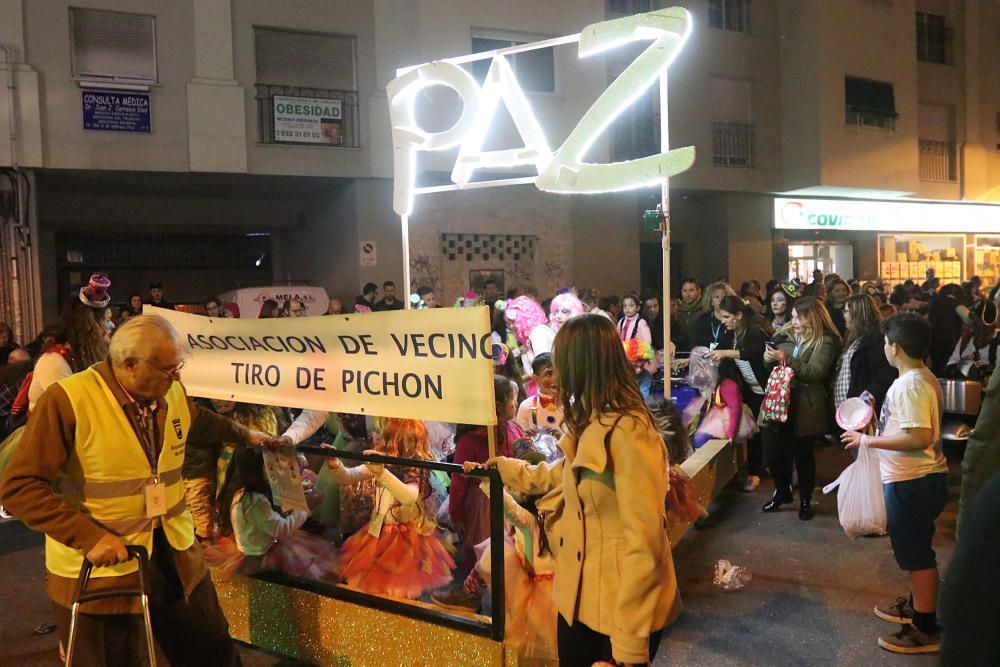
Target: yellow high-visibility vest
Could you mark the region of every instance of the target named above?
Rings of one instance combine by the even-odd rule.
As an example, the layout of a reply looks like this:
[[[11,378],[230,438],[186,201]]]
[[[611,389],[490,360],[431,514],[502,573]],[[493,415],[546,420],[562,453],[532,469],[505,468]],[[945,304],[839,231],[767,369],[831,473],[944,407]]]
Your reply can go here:
[[[166,396],[167,413],[157,471],[159,482],[165,486],[167,513],[159,518],[147,518],[146,513],[146,486],[153,482],[153,471],[143,445],[109,386],[97,371],[92,368],[58,382],[69,398],[76,419],[75,444],[63,471],[65,477],[59,481],[60,497],[130,545],[143,545],[151,556],[153,549],[153,531],[157,525],[161,525],[172,548],[184,551],[194,543],[194,527],[192,518],[185,506],[181,471],[191,418],[185,393],[179,382],[174,382]],[[46,536],[46,568],[56,576],[77,578],[85,556],[79,551]],[[91,577],[121,576],[137,570],[137,562],[133,560],[111,567],[94,567]]]

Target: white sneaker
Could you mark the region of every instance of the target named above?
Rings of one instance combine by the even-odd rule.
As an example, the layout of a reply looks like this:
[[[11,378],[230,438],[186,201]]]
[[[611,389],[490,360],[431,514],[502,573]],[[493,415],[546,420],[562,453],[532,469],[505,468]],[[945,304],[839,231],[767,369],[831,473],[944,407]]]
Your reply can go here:
[[[16,518],[13,515],[6,511],[4,507],[0,504],[0,519],[7,520]]]

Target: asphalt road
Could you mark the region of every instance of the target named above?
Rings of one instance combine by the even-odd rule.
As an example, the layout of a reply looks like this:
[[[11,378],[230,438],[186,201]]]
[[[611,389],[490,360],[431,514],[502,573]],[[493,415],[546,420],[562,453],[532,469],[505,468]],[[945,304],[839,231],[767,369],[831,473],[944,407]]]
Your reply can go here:
[[[818,513],[812,522],[800,522],[794,505],[774,515],[761,514],[760,507],[771,496],[768,480],[755,493],[742,493],[733,486],[716,500],[704,525],[689,532],[673,552],[686,611],[668,633],[654,664],[658,666],[691,666],[798,665],[817,667],[840,665],[931,665],[937,662],[934,656],[896,656],[877,647],[877,636],[899,629],[876,618],[871,611],[874,604],[894,599],[907,591],[907,578],[895,565],[887,538],[847,539],[836,518],[836,497],[824,497],[817,489]],[[42,540],[15,521],[0,523],[0,580],[3,592],[0,608],[0,667],[52,666],[58,663],[55,634],[33,635],[33,628],[52,619],[44,593]],[[953,546],[958,487],[958,465],[953,463],[950,503],[939,520],[935,543],[943,573]],[[743,590],[729,592],[712,585],[714,563],[723,558],[749,569],[753,578]],[[818,453],[820,487],[835,478],[849,460],[843,452],[827,446]],[[295,664],[247,647],[241,647],[244,663],[250,667]]]

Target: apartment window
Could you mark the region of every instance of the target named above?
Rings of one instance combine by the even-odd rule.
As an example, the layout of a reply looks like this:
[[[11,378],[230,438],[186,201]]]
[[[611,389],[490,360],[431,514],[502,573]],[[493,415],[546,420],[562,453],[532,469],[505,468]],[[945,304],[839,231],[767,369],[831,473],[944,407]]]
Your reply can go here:
[[[709,27],[745,33],[750,33],[750,0],[709,0]]]
[[[895,121],[898,116],[895,110],[893,85],[890,83],[852,77],[845,77],[846,119],[847,124],[856,125],[860,127],[874,127],[890,130],[894,129]]]
[[[356,147],[360,145],[358,128],[359,108],[356,79],[356,40],[355,36],[287,30],[267,27],[254,27],[259,138],[262,143],[282,143]]]
[[[920,12],[916,12],[917,57],[919,61],[924,62],[943,64],[951,64],[951,30],[946,27],[946,21],[944,16]]]
[[[713,145],[713,164],[720,167],[753,168],[755,131],[751,113],[751,81],[721,77],[711,77],[710,90]]]
[[[958,179],[955,110],[953,106],[930,104],[920,104],[918,110],[919,166],[919,176],[922,181],[954,182]]]
[[[71,38],[71,71],[73,79],[148,84],[157,83],[156,31],[155,17],[150,15],[71,7],[69,15]]]
[[[636,159],[660,153],[659,86],[654,84],[630,106],[624,110],[612,124],[612,158],[617,162]]]
[[[521,88],[526,91],[545,93],[556,93],[555,59],[554,49],[550,47],[523,52],[507,56]],[[471,37],[471,53],[476,53],[501,49],[537,41],[544,38],[491,31],[476,30]],[[483,83],[492,60],[484,59],[472,63],[472,73],[478,82]]]
[[[652,0],[608,0],[607,5],[607,14],[612,15],[633,15],[652,11]]]

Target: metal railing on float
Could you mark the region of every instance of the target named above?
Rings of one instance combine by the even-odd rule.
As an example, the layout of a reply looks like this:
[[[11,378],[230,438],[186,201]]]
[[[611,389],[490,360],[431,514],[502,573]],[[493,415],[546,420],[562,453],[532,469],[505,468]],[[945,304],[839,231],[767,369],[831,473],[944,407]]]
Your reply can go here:
[[[403,467],[448,473],[457,473],[471,477],[486,478],[490,484],[490,541],[495,547],[490,550],[491,581],[490,586],[491,619],[489,623],[451,613],[444,609],[436,610],[406,601],[366,593],[335,584],[289,576],[278,572],[270,572],[253,575],[256,578],[316,593],[321,595],[455,629],[502,642],[505,634],[505,612],[503,512],[503,486],[499,473],[495,470],[477,469],[467,473],[458,464],[355,453],[323,446],[299,445],[296,451],[309,455],[397,467]]]

